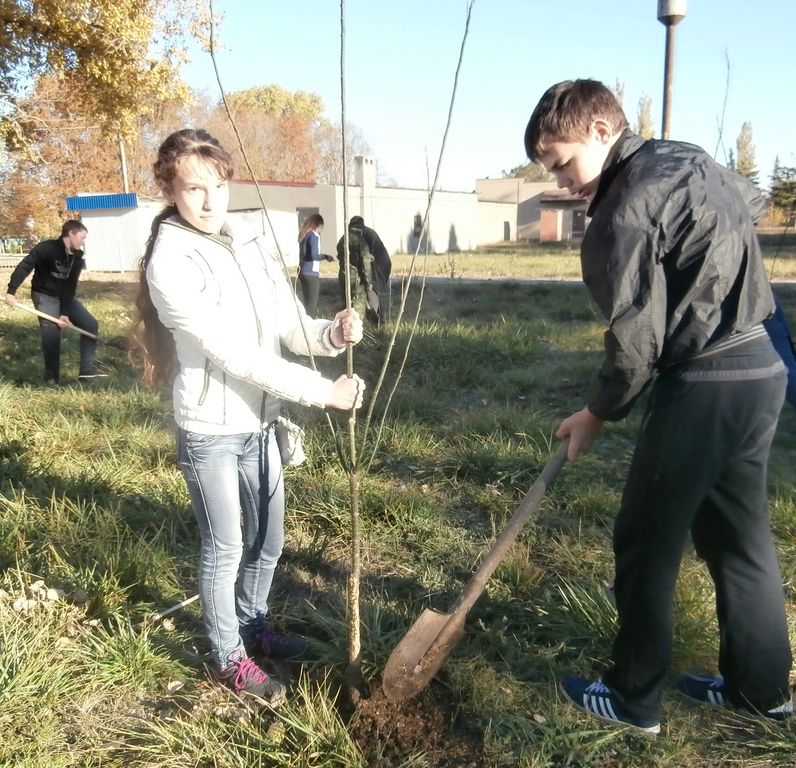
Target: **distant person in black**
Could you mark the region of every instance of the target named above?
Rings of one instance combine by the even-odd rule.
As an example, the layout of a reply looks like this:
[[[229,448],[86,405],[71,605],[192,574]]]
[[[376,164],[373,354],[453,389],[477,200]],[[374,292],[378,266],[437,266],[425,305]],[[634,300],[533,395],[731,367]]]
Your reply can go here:
[[[5,299],[6,304],[14,308],[17,304],[16,291],[32,271],[31,296],[35,309],[59,319],[57,323],[39,318],[44,362],[44,380],[47,385],[58,385],[60,376],[60,353],[61,329],[72,324],[95,335],[98,331],[98,322],[75,297],[78,280],[85,265],[82,249],[87,235],[87,228],[79,220],[69,220],[63,224],[60,238],[39,242],[16,267],[10,278]],[[81,334],[79,381],[86,381],[102,376],[94,367],[96,340]]]
[[[389,282],[391,271],[391,262],[390,255],[376,231],[365,225],[363,217],[354,215],[348,225],[349,241],[350,276],[352,288],[352,305],[368,318],[377,326],[384,318],[389,297]],[[337,245],[337,251],[339,266],[339,282],[341,298],[345,303],[345,251],[344,238],[340,238]]]

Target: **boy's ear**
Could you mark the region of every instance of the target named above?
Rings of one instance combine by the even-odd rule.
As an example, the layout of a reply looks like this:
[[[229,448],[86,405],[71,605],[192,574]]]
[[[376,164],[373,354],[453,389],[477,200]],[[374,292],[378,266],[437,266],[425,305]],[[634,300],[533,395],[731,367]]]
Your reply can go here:
[[[593,121],[590,128],[590,135],[602,144],[607,144],[613,135],[613,130],[609,123],[602,119],[598,118]]]

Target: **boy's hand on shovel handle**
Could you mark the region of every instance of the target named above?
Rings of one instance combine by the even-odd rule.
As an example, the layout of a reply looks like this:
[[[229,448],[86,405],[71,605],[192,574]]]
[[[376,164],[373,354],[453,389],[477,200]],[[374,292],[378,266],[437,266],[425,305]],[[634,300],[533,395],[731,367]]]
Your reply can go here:
[[[562,421],[556,433],[557,437],[561,439],[569,437],[570,441],[567,456],[568,462],[574,462],[581,454],[589,451],[597,438],[603,426],[603,420],[593,414],[586,407]]]

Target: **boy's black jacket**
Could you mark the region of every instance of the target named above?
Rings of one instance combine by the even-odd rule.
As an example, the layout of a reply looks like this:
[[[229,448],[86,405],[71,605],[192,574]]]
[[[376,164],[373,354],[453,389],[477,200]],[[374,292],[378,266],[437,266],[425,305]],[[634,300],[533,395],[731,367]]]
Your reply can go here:
[[[646,140],[627,130],[612,148],[604,166],[597,191],[587,213],[592,217],[580,248],[584,283],[610,324],[604,338],[605,354],[601,369],[589,392],[588,407],[595,415],[608,421],[622,418],[658,371],[684,362],[730,336],[754,328],[773,313],[774,304],[753,223],[765,205],[758,191],[745,179],[717,164],[699,147],[674,141]]]
[[[43,241],[35,246],[30,252],[17,266],[10,276],[7,292],[13,295],[32,270],[33,274],[31,290],[60,298],[62,311],[75,295],[80,274],[85,266],[82,250],[68,254],[62,238]]]

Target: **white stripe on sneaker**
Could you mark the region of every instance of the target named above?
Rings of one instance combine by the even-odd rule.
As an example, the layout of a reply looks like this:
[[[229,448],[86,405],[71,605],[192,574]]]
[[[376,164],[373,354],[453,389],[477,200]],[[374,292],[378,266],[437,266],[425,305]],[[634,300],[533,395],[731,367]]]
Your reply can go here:
[[[725,699],[722,692],[714,689],[708,688],[707,691],[707,695],[708,703],[718,706],[725,707]]]

